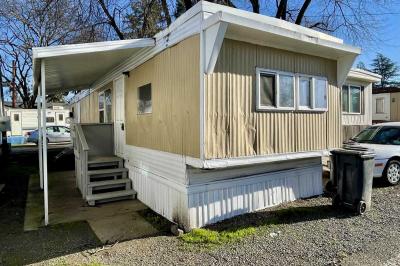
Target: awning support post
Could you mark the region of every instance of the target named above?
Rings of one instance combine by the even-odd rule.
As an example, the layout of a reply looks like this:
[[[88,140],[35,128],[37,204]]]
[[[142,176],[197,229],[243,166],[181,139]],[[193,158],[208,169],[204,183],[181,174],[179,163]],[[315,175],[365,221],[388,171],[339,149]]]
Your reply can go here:
[[[44,199],[44,207],[45,225],[47,226],[49,222],[48,211],[48,178],[47,155],[47,143],[46,120],[46,98],[45,65],[45,60],[42,60],[41,63],[41,103],[42,113],[41,117],[42,121],[42,135],[43,157],[42,159],[43,163],[43,171]]]
[[[43,161],[42,142],[42,132],[41,113],[41,84],[39,84],[38,91],[37,100],[38,120],[38,144],[39,162],[39,166],[40,184],[40,188],[43,189],[44,188],[43,183]]]

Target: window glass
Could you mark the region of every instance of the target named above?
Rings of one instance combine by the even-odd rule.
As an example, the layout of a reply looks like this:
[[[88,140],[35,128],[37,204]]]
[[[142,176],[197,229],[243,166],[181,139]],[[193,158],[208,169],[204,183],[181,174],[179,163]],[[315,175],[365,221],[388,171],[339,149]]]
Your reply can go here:
[[[59,114],[58,116],[58,120],[61,121],[65,120],[63,118],[63,114]]]
[[[275,85],[275,75],[271,74],[261,73],[260,76],[260,104],[261,106],[274,107],[276,106],[275,95],[276,90]]]
[[[384,98],[377,98],[376,101],[376,113],[381,114],[385,113],[384,112]]]
[[[98,98],[99,102],[99,110],[102,109],[104,109],[104,94],[102,93],[99,94],[99,100]]]
[[[56,133],[60,132],[58,127],[54,126],[50,126],[52,127],[47,127],[47,132],[50,133]]]
[[[350,95],[349,112],[352,113],[360,113],[361,109],[360,98],[360,87],[354,86],[350,86]]]
[[[362,143],[365,142],[370,142],[375,135],[377,131],[379,128],[375,126],[376,127],[369,127],[361,131],[359,134],[352,138],[352,140]]]
[[[100,123],[104,123],[105,122],[104,119],[104,110],[100,110],[102,111],[99,111],[99,121]]]
[[[138,88],[138,113],[140,114],[151,113],[152,111],[152,105],[151,84],[147,84]]]
[[[54,123],[55,122],[55,118],[53,117],[46,117],[46,122],[49,123]]]
[[[371,142],[377,144],[396,145],[400,145],[400,128],[396,127],[382,127],[376,134]]]
[[[293,76],[287,75],[279,75],[279,106],[282,107],[293,107],[294,105],[294,80]]]
[[[344,112],[348,112],[349,110],[349,87],[346,85],[345,84],[342,88],[342,111]]]
[[[111,113],[112,115],[112,94],[110,89],[107,89],[104,94],[105,100],[106,118],[106,122],[111,122],[112,120]]]
[[[316,78],[315,81],[315,88],[314,92],[315,96],[315,108],[322,109],[327,108],[327,83],[325,79],[320,79]]]
[[[14,114],[13,117],[14,117],[14,121],[19,121],[19,114]]]
[[[311,104],[312,102],[311,97],[312,93],[311,95],[312,85],[311,87],[312,82],[312,78],[306,77],[300,77],[299,82],[299,105],[302,107],[306,107],[311,108],[312,105]]]

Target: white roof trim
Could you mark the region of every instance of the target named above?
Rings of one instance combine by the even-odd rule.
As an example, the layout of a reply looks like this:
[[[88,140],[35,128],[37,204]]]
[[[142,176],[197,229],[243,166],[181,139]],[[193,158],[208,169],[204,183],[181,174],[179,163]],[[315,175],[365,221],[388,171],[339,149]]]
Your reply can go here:
[[[352,68],[349,73],[347,78],[361,80],[369,82],[377,82],[381,80],[381,75],[365,70],[357,68]]]
[[[357,54],[357,55],[361,53],[361,48],[345,44],[344,45],[342,40],[336,38],[295,24],[269,17],[259,15],[247,12],[253,15],[243,14],[239,15],[225,12],[223,11],[219,11],[204,21],[204,28],[207,28],[221,21],[269,33],[313,44],[322,46],[349,53]],[[328,39],[326,36],[333,37]],[[291,24],[289,28],[287,24]]]
[[[33,59],[39,59],[51,57],[89,53],[103,52],[135,48],[150,47],[155,46],[155,39],[145,38],[147,39],[136,39],[126,40],[110,41],[78,44],[64,45],[44,47],[37,47],[33,48]]]

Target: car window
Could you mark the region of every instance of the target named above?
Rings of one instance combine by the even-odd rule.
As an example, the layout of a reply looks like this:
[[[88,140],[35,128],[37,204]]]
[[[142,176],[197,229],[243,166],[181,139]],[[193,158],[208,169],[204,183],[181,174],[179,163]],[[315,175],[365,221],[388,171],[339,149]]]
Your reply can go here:
[[[376,133],[377,133],[379,129],[380,128],[375,126],[373,127],[369,127],[361,131],[359,134],[352,138],[352,140],[357,141],[355,142],[366,143],[371,142]]]
[[[382,127],[375,135],[373,138],[372,143],[379,144],[396,145],[400,145],[400,127]]]
[[[69,133],[70,132],[68,128],[64,127],[58,127],[61,134],[62,133]]]
[[[54,127],[47,127],[47,133],[54,133]]]

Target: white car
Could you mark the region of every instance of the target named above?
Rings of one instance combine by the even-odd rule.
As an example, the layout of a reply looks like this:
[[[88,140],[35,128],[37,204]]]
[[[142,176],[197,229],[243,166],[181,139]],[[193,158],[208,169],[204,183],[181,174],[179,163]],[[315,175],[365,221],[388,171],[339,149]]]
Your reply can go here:
[[[48,126],[46,127],[47,135],[47,142],[50,143],[71,142],[70,129],[66,127],[62,126]],[[28,137],[28,142],[33,142],[37,144],[38,142],[38,129],[27,133]]]
[[[375,158],[374,177],[377,178],[384,177],[388,184],[393,185],[397,185],[400,181],[400,122],[389,122],[387,123],[376,124],[365,129],[351,139],[349,144],[358,145],[372,150],[375,154]]]

